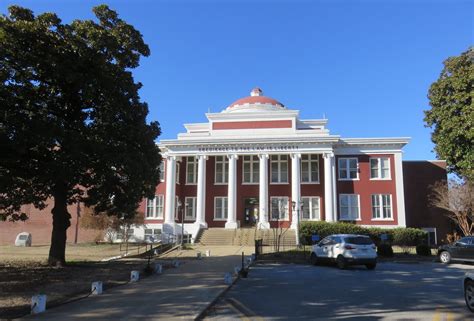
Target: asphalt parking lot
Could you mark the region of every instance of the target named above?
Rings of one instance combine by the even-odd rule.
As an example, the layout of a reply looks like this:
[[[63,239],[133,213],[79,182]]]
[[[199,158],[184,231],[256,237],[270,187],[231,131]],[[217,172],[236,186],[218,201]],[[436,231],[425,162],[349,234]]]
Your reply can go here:
[[[462,277],[467,270],[474,270],[474,265],[453,264],[448,266],[430,262],[414,264],[379,263],[375,270],[370,271],[363,267],[352,267],[346,270],[340,270],[332,266],[318,266],[287,264],[258,264],[252,267],[248,278],[239,280],[209,311],[206,320],[344,320],[432,320],[437,321],[474,320],[474,315],[465,308],[462,287]]]

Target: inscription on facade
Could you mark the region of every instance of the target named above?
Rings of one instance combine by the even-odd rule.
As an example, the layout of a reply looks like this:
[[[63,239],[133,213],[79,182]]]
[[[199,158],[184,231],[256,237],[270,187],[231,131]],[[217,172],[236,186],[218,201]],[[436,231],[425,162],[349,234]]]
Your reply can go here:
[[[199,152],[246,152],[267,151],[295,151],[299,149],[299,147],[295,145],[296,146],[288,145],[281,145],[277,146],[230,146],[208,147],[204,147],[198,148]]]

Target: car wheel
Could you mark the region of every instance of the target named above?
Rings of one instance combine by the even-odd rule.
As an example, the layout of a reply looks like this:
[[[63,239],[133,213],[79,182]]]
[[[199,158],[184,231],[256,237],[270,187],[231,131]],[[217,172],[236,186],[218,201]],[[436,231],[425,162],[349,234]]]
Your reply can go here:
[[[451,260],[451,256],[449,252],[445,251],[441,252],[439,256],[440,262],[445,264],[449,264]]]
[[[366,264],[367,269],[371,270],[375,269],[376,265],[376,263],[368,263],[370,264]]]
[[[347,265],[346,262],[345,258],[341,255],[339,255],[336,260],[336,263],[339,269],[345,269]]]
[[[465,301],[467,306],[470,311],[474,312],[474,281],[470,280],[469,280],[465,282],[464,293]]]
[[[312,251],[310,258],[310,263],[313,265],[317,265],[318,261],[318,259],[317,255],[313,252]]]

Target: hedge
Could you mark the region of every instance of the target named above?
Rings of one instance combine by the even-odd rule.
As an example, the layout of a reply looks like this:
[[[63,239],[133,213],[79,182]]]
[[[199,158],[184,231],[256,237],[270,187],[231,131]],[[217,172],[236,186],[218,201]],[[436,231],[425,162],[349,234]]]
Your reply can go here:
[[[426,243],[427,237],[427,232],[416,228],[377,228],[373,227],[367,228],[352,223],[340,222],[331,222],[317,221],[315,222],[304,222],[300,224],[300,238],[304,244],[312,244],[311,240],[311,236],[315,234],[319,236],[321,239],[332,234],[355,234],[366,235],[370,237],[376,245],[382,244],[380,236],[382,234],[386,234],[388,238],[387,242],[394,245],[403,246],[414,246]]]

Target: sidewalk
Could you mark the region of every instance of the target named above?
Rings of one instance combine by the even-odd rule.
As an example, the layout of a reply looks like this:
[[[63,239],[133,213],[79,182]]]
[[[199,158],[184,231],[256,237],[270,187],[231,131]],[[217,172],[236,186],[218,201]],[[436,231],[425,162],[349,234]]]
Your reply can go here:
[[[234,246],[201,246],[194,249],[170,254],[168,258],[177,258],[182,263],[178,268],[166,269],[162,275],[155,275],[141,280],[137,283],[132,283],[105,291],[102,295],[91,297],[55,308],[38,315],[25,317],[24,320],[117,320],[192,320],[227,287],[224,283],[224,273],[233,271],[234,266],[240,265],[242,250],[247,257],[253,252],[253,248]],[[199,250],[203,255],[202,260],[196,260],[196,254]],[[211,257],[204,257],[206,249],[211,251]]]

